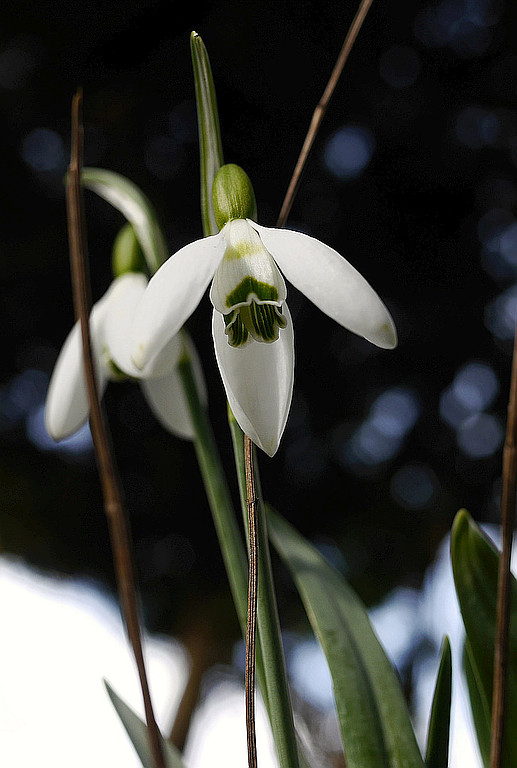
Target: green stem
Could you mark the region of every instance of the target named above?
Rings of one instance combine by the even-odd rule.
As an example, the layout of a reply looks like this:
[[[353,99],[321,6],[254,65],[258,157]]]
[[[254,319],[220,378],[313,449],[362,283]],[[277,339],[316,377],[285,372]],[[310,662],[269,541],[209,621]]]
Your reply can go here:
[[[196,435],[194,444],[199,465],[212,514],[240,626],[244,638],[246,633],[248,566],[242,539],[237,524],[236,517],[221,461],[208,416],[199,396],[188,351],[184,347],[184,352],[178,364],[178,368],[182,381]],[[267,699],[264,666],[260,651],[257,655],[257,675],[267,708]]]
[[[299,768],[299,759],[287,678],[273,578],[268,540],[267,525],[256,459],[254,456],[255,479],[257,506],[258,553],[258,608],[257,612],[258,624],[258,651],[257,658],[262,657],[264,665],[269,716],[281,768]],[[244,524],[247,532],[247,495],[244,450],[244,435],[228,406],[228,415],[232,436]]]

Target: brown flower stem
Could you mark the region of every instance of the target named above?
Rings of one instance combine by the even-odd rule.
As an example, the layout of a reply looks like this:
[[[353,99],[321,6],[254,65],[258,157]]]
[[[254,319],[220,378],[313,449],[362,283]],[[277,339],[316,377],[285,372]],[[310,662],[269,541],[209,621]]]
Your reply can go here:
[[[256,768],[257,762],[256,748],[254,695],[255,691],[255,651],[256,629],[258,572],[257,501],[254,472],[253,445],[249,437],[245,434],[244,439],[246,485],[246,500],[249,534],[249,566],[248,611],[246,637],[246,667],[245,678],[246,700],[246,719],[249,768]],[[354,43],[373,0],[361,0],[359,8],[352,22],[324,92],[313,114],[311,122],[288,188],[277,223],[280,228],[284,226],[299,186],[302,172],[332,96]]]
[[[101,484],[105,511],[108,523],[121,608],[128,637],[134,653],[143,695],[150,745],[156,768],[166,768],[162,751],[161,738],[153,712],[143,654],[129,532],[108,429],[101,406],[97,390],[89,324],[90,304],[86,231],[81,182],[83,139],[82,116],[82,91],[78,90],[72,100],[72,135],[71,158],[67,176],[66,193],[71,272],[75,315],[80,322],[83,348],[83,359],[90,411],[90,425]]]
[[[244,449],[246,484],[246,501],[248,521],[249,549],[248,604],[246,635],[246,657],[245,682],[247,743],[248,749],[248,768],[257,768],[255,716],[255,654],[258,580],[258,545],[256,520],[257,506],[257,501],[254,470],[253,445],[249,437],[244,435]]]
[[[506,436],[503,454],[503,473],[501,509],[503,541],[502,552],[499,559],[497,605],[497,614],[495,638],[491,734],[490,768],[503,768],[504,716],[509,655],[509,633],[511,598],[511,574],[510,567],[515,513],[517,457],[516,450],[517,416],[517,328],[514,343]]]
[[[373,0],[361,0],[359,8],[351,24],[331,75],[323,94],[314,111],[307,134],[305,139],[284,200],[277,223],[280,228],[285,225],[300,183],[302,173],[317,134],[324,117],[330,101],[342,73],[345,64]]]

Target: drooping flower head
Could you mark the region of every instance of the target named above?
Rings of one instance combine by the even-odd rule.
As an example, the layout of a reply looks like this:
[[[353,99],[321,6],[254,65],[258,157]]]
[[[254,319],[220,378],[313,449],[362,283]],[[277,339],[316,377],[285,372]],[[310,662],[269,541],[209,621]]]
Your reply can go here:
[[[255,196],[248,177],[239,166],[229,164],[221,167],[215,178],[213,188],[213,207],[219,233],[187,245],[170,258],[151,280],[136,313],[134,325],[133,361],[141,368],[158,353],[195,309],[211,280],[210,298],[214,307],[212,327],[217,361],[232,411],[244,432],[270,456],[276,452],[287,420],[292,394],[294,367],[294,339],[292,322],[286,302],[287,290],[282,274],[327,314],[342,325],[381,347],[393,348],[397,342],[394,324],[385,306],[364,278],[335,251],[312,237],[295,231],[268,228],[255,224],[256,212]]]
[[[249,178],[241,168],[235,165],[224,165],[215,177],[213,188],[213,202],[215,219],[219,229],[225,231],[226,248],[223,259],[215,273],[210,292],[210,299],[215,309],[223,315],[228,342],[232,347],[241,348],[253,340],[270,344],[278,339],[280,330],[286,327],[287,321],[281,310],[286,298],[286,285],[273,259],[264,247],[258,234],[248,223],[247,219],[253,220],[257,217],[255,198]]]
[[[144,261],[136,236],[130,224],[126,224],[121,230],[114,243],[112,264],[114,279],[107,291],[93,307],[90,317],[91,342],[99,396],[102,397],[108,381],[124,382],[132,379],[140,382],[147,401],[156,417],[163,426],[177,436],[192,439],[194,434],[177,367],[177,363],[185,347],[191,359],[202,397],[206,397],[206,390],[196,353],[186,334],[175,335],[169,339],[158,355],[141,370],[136,368],[130,357],[129,334],[136,308],[144,293],[148,282]],[[52,375],[46,401],[45,422],[48,433],[56,440],[60,440],[76,432],[88,418],[89,404],[84,369],[80,326],[78,321],[70,332],[61,350]]]

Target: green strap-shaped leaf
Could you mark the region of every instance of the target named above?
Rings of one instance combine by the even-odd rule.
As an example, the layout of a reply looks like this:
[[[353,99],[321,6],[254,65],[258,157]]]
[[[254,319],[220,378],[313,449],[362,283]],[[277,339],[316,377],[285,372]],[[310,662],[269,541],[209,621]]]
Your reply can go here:
[[[133,226],[145,257],[151,276],[166,261],[169,256],[166,243],[159,224],[155,210],[152,204],[144,194],[132,181],[117,173],[103,169],[86,167],[82,172],[81,179],[84,186],[96,193],[118,209]]]
[[[414,734],[405,700],[396,675],[373,630],[365,608],[341,575],[325,560],[319,552],[279,515],[268,509],[268,522],[271,541],[291,572],[313,629],[326,655],[334,685],[334,693],[348,768],[423,768],[423,762]]]
[[[205,236],[216,234],[219,231],[214,216],[212,201],[212,186],[215,175],[223,163],[223,155],[215,91],[209,58],[202,39],[195,31],[191,33],[191,52],[194,74],[200,147],[201,201],[201,210],[203,229]]]
[[[105,686],[112,703],[123,725],[144,768],[156,768],[155,762],[151,753],[146,725],[126,703],[120,698],[106,681],[104,681]],[[185,768],[180,752],[168,741],[162,738],[162,744],[165,763],[167,768]]]
[[[449,639],[446,635],[443,641],[439,668],[437,676],[431,711],[428,733],[426,756],[426,768],[447,768],[448,764],[451,702],[452,668],[451,650]]]
[[[490,758],[491,708],[480,680],[479,673],[474,661],[472,659],[472,652],[467,638],[464,643],[462,663],[468,687],[470,704],[476,731],[478,743],[484,767],[489,768]]]
[[[456,517],[451,532],[451,555],[455,586],[468,640],[470,671],[477,682],[477,689],[472,689],[476,703],[472,701],[473,709],[483,702],[483,706],[491,712],[494,644],[496,617],[498,566],[498,552],[465,510],[461,510]],[[505,739],[503,749],[503,768],[514,768],[517,764],[517,731],[515,724],[517,717],[517,582],[512,576],[511,585],[511,616],[509,646],[509,665],[506,690],[505,721]],[[486,733],[477,732],[481,751],[486,740]],[[482,720],[479,716],[474,722],[481,727]]]

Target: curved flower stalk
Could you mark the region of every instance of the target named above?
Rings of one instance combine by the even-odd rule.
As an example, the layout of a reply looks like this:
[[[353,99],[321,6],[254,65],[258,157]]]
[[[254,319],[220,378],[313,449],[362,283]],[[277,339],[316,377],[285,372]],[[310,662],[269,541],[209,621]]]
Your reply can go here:
[[[129,353],[129,331],[137,305],[144,293],[147,285],[147,277],[141,273],[129,272],[116,278],[102,298],[94,306],[89,319],[98,390],[101,398],[108,381],[123,381],[137,379],[155,416],[164,427],[179,437],[193,439],[194,433],[177,365],[184,348],[192,361],[199,389],[206,399],[206,390],[200,364],[193,346],[185,332],[173,335],[159,353],[141,371],[134,366]],[[84,372],[80,325],[76,323],[64,343],[53,372],[46,401],[45,422],[48,433],[57,441],[74,433],[88,419],[89,407]]]
[[[385,305],[359,272],[334,250],[308,235],[289,230],[269,228],[257,225],[255,197],[248,177],[240,167],[231,164],[221,167],[214,181],[213,192],[214,211],[219,233],[187,245],[171,257],[152,278],[135,314],[132,354],[136,366],[142,370],[165,346],[195,309],[211,281],[210,298],[214,307],[212,329],[217,360],[231,409],[244,432],[271,457],[275,454],[285,427],[292,397],[294,366],[294,339],[292,322],[286,303],[287,290],[282,274],[324,312],[345,327],[382,348],[395,348],[397,341],[395,326]]]

